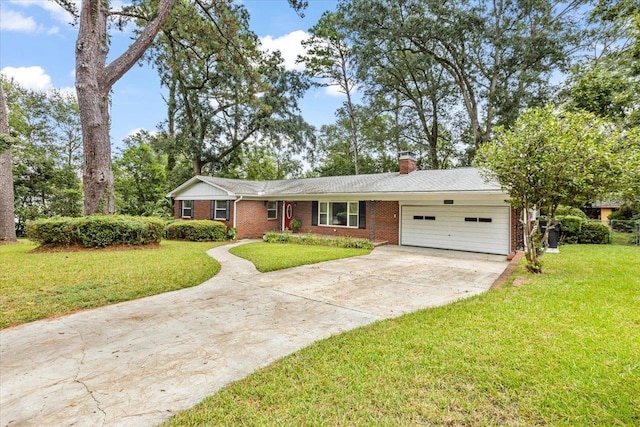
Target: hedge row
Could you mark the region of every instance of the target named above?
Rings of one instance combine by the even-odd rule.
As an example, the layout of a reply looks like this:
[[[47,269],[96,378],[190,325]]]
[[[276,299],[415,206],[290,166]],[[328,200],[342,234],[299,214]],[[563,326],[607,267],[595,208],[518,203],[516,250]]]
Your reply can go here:
[[[202,220],[180,220],[167,224],[165,231],[166,239],[174,239],[194,241],[223,241],[227,239],[227,232],[226,225],[220,221]]]
[[[598,221],[587,221],[581,217],[568,215],[557,217],[561,222],[561,241],[568,243],[595,244],[606,244],[610,243],[610,230],[608,226]]]
[[[289,243],[307,245],[334,246],[334,247],[349,248],[373,249],[374,245],[370,240],[346,237],[327,237],[310,234],[296,234],[276,232],[269,232],[264,235],[263,240],[270,243]]]
[[[61,217],[42,219],[28,222],[26,226],[26,237],[42,245],[53,245],[60,246],[81,245],[88,248],[99,248],[114,245],[146,245],[160,242],[164,233],[164,221],[156,218],[118,215],[94,215],[90,216],[73,218],[67,217]]]

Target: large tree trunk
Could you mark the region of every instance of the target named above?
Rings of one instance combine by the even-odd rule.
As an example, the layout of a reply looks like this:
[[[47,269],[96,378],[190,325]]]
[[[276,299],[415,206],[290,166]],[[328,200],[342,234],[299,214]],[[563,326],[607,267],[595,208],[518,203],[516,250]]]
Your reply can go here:
[[[84,214],[89,215],[99,213],[107,214],[115,212],[114,193],[114,183],[111,165],[111,151],[109,109],[109,93],[114,83],[128,71],[140,58],[151,44],[166,18],[175,0],[159,0],[157,13],[130,47],[109,65],[105,66],[109,47],[107,20],[109,13],[109,0],[82,0],[79,23],[79,30],[76,45],[76,87],[83,134],[84,160],[83,178],[84,194]]]
[[[0,221],[0,242],[16,242],[14,202],[14,195],[11,154],[8,145],[8,140],[4,140],[0,139]],[[1,84],[0,85],[0,138],[9,136],[8,113],[5,97]]]

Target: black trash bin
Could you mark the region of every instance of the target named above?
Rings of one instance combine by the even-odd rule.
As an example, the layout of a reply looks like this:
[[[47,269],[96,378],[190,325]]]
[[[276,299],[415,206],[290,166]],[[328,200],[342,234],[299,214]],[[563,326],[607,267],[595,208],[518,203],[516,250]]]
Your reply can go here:
[[[548,252],[558,252],[561,228],[561,224],[559,222],[556,226],[549,230],[548,241]],[[540,225],[541,233],[545,233],[547,226],[547,220],[541,220]]]

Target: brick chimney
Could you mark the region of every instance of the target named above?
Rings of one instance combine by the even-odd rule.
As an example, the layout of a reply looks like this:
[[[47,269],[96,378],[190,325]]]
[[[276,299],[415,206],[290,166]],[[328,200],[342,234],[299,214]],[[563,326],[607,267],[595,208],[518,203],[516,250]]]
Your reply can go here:
[[[412,152],[409,151],[399,152],[399,164],[400,174],[408,174],[416,170],[417,170],[417,162],[416,155]]]

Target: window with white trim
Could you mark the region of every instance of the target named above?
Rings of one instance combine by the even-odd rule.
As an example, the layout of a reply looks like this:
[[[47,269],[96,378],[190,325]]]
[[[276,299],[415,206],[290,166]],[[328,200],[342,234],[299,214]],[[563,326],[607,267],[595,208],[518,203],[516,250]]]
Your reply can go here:
[[[191,200],[183,200],[181,203],[181,216],[184,217],[190,218],[192,217],[193,207],[193,201]]]
[[[214,219],[219,220],[223,220],[224,222],[227,218],[227,210],[228,204],[226,200],[216,200],[215,203]]]
[[[267,219],[277,219],[278,215],[278,205],[277,201],[268,201],[267,204]]]
[[[319,220],[317,224],[327,226],[340,226],[357,228],[359,215],[358,216],[359,202],[319,202]]]

